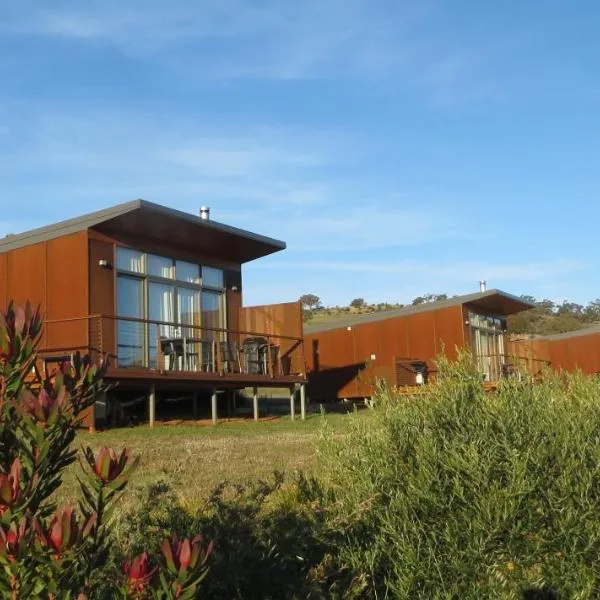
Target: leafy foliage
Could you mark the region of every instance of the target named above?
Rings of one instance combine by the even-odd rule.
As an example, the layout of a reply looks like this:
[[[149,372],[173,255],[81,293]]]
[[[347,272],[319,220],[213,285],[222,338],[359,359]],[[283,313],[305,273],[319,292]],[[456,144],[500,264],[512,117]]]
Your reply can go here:
[[[95,366],[87,356],[76,355],[72,361],[63,363],[52,373],[38,368],[36,349],[42,330],[41,314],[29,306],[16,308],[11,304],[0,318],[0,592],[3,597],[15,599],[130,598],[192,599],[197,596],[199,585],[207,571],[207,560],[213,545],[204,548],[199,537],[181,540],[174,538],[163,543],[162,554],[151,567],[146,553],[125,561],[123,570],[118,569],[108,554],[114,543],[112,514],[116,500],[125,487],[138,460],[130,460],[130,452],[126,448],[119,456],[105,447],[95,456],[89,448],[84,451],[86,461],[80,478],[81,496],[78,512],[72,505],[57,509],[50,498],[61,484],[64,470],[76,460],[77,451],[73,447],[76,430],[86,410],[92,409],[96,396],[106,389],[102,381],[106,363]]]
[[[579,374],[560,376],[547,373],[542,384],[514,378],[503,381],[496,393],[485,393],[469,356],[463,356],[455,365],[440,360],[440,384],[430,387],[430,392],[409,398],[386,390],[379,394],[371,419],[355,419],[349,434],[342,439],[326,435],[320,452],[334,495],[328,519],[340,531],[334,563],[353,574],[347,597],[376,598],[504,598],[541,597],[587,598],[597,597],[600,581],[598,558],[600,551],[600,383]]]
[[[585,306],[567,301],[557,304],[548,299],[538,300],[530,296],[521,296],[524,300],[533,304],[534,308],[508,317],[508,327],[510,331],[517,333],[539,334],[546,335],[582,329],[600,321],[600,298],[590,302]]]
[[[202,590],[204,599],[248,599],[323,598],[321,585],[313,576],[311,569],[320,562],[326,547],[320,536],[323,526],[324,514],[317,504],[312,503],[316,495],[311,486],[317,484],[300,475],[292,479],[276,472],[271,479],[242,485],[224,483],[215,488],[203,507],[196,511],[190,511],[186,504],[176,497],[166,483],[151,485],[143,502],[137,510],[125,520],[121,535],[127,542],[131,553],[135,554],[143,548],[155,548],[168,530],[184,537],[199,529],[218,542],[211,560],[211,577],[204,582]]]

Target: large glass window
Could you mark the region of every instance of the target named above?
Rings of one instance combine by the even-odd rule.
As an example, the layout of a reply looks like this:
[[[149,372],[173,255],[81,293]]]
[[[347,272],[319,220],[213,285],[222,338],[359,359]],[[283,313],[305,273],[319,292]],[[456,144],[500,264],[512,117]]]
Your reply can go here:
[[[223,324],[222,319],[223,315],[222,304],[222,294],[217,292],[209,291],[202,291],[202,309],[201,318],[203,327],[213,329],[206,329],[203,334],[206,338],[216,340],[221,338],[220,332],[213,330],[223,328]]]
[[[124,248],[117,248],[117,318],[117,327],[119,366],[143,366],[158,367],[157,355],[159,350],[172,353],[182,352],[183,356],[171,358],[166,368],[196,368],[195,365],[206,365],[208,361],[203,356],[208,342],[224,339],[224,335],[216,330],[225,328],[224,277],[221,269],[144,253]],[[132,322],[129,317],[145,320]]]
[[[183,261],[176,261],[176,277],[178,281],[189,282],[189,283],[200,284],[200,267],[199,265]]]
[[[202,285],[217,288],[222,288],[224,285],[223,270],[211,267],[203,266],[202,269]]]
[[[504,337],[505,323],[504,319],[487,315],[482,315],[471,312],[469,318],[471,333],[472,350],[483,378],[487,381],[494,381],[500,378],[506,359],[504,355]]]
[[[152,276],[171,279],[173,276],[173,260],[168,258],[152,255],[148,255],[148,274]]]
[[[119,276],[117,280],[117,314],[124,318],[117,321],[117,358],[119,367],[136,367],[144,366],[145,360],[145,325],[136,319],[144,318],[143,280],[139,278],[123,276]]]
[[[144,254],[136,250],[125,248],[117,248],[117,268],[118,270],[136,273],[144,273]]]

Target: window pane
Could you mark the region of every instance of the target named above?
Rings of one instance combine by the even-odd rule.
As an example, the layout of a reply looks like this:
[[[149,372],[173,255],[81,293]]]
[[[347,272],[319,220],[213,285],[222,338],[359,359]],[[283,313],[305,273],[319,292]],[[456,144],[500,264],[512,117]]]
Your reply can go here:
[[[117,276],[117,316],[139,318],[143,318],[143,288],[142,286],[143,280],[133,277]]]
[[[222,270],[211,267],[203,266],[202,269],[202,284],[206,286],[221,288],[224,286],[224,279]]]
[[[202,336],[207,339],[220,339],[220,333],[205,328],[223,328],[222,300],[223,294],[214,292],[202,291]]]
[[[152,255],[148,255],[148,274],[152,276],[167,278],[173,278],[173,260],[168,258]]]
[[[177,280],[186,282],[195,283],[200,283],[200,268],[197,264],[190,263],[183,261],[176,261],[176,276]]]
[[[165,321],[170,323],[174,323],[174,290],[173,286],[151,282],[148,283],[148,319],[158,321]],[[160,325],[160,330],[161,336],[165,335],[169,336],[173,335],[172,327],[168,325]],[[156,339],[150,341],[155,344]]]
[[[182,288],[178,288],[178,322],[182,324],[199,326],[201,324],[200,291],[191,289]],[[198,337],[200,334],[199,330],[188,328],[183,328],[183,335],[194,337]]]
[[[137,273],[144,273],[143,262],[143,253],[136,250],[129,249],[127,248],[117,247],[117,269]]]
[[[174,289],[171,285],[148,282],[148,319],[155,321],[166,321],[170,323],[174,322]],[[157,367],[156,357],[157,353],[158,339],[168,339],[179,335],[178,328],[172,325],[150,323],[148,328],[149,332],[149,357],[150,365],[153,369]]]
[[[144,350],[145,328],[144,324],[137,321],[132,321],[125,319],[117,319],[117,363],[119,367],[144,367]],[[117,280],[117,316],[121,317],[142,318],[143,314],[143,280],[131,277],[119,276]]]

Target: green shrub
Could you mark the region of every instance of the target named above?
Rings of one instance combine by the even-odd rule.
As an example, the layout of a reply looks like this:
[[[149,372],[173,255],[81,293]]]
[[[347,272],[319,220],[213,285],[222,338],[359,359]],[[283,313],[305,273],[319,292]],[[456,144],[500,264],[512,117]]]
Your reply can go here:
[[[373,598],[520,598],[558,591],[561,598],[596,598],[600,593],[600,388],[598,380],[580,375],[559,375],[548,373],[540,384],[510,378],[502,382],[497,392],[485,393],[469,356],[463,356],[455,365],[440,361],[440,381],[429,393],[411,397],[380,393],[371,419],[353,416],[349,434],[341,438],[326,434],[319,453],[335,498],[329,507],[330,542],[335,549],[335,562],[353,575],[346,596]]]
[[[123,520],[120,536],[129,553],[137,554],[143,548],[152,549],[158,547],[166,532],[173,531],[183,537],[200,530],[216,542],[211,559],[211,576],[203,582],[202,597],[209,599],[251,599],[322,598],[321,584],[313,579],[312,567],[321,561],[325,549],[318,534],[322,529],[323,515],[316,505],[310,503],[316,495],[313,489],[316,483],[300,475],[286,477],[276,472],[270,480],[253,482],[244,485],[223,483],[214,489],[203,507],[192,513],[164,482],[150,486],[141,505]]]
[[[72,360],[60,364],[54,373],[39,370],[36,349],[42,333],[42,320],[39,311],[32,311],[30,306],[13,308],[12,303],[0,317],[0,593],[3,598],[63,600],[95,598],[167,599],[189,600],[198,596],[200,582],[207,573],[206,563],[212,544],[205,549],[199,535],[191,539],[165,538],[153,558],[146,551],[119,564],[110,554],[115,541],[112,515],[116,499],[124,489],[137,460],[130,460],[130,452],[126,448],[120,455],[104,447],[95,455],[88,447],[83,454],[80,480],[81,494],[78,508],[67,506],[57,509],[52,500],[53,493],[61,484],[64,470],[77,459],[77,451],[72,445],[85,410],[93,407],[96,396],[104,390],[102,378],[107,363],[95,367],[89,357],[76,354]]]

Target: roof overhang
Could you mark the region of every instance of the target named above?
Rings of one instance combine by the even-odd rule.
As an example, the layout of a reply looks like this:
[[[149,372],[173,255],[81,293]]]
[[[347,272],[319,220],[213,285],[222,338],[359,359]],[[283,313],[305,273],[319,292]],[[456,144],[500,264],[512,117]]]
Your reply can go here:
[[[507,316],[521,312],[533,308],[534,306],[520,298],[498,290],[492,290],[481,294],[478,298],[465,302],[464,305],[474,310],[490,314]]]
[[[48,226],[0,239],[0,252],[7,251],[71,234],[90,228],[109,235],[154,241],[194,253],[206,255],[215,255],[224,260],[235,263],[244,263],[273,253],[285,249],[285,242],[226,225],[187,213],[142,200],[137,200]]]

